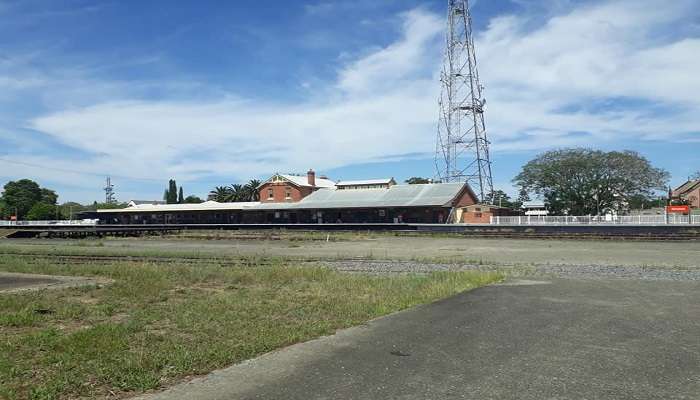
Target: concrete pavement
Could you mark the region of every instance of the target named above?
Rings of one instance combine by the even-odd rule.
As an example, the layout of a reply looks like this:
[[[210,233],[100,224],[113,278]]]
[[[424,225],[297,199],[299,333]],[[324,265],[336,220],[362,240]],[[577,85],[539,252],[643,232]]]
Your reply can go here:
[[[700,282],[643,281],[639,280],[572,280],[556,279],[549,281],[520,281],[478,289],[432,304],[372,321],[368,325],[349,329],[332,336],[293,346],[174,387],[164,392],[148,395],[142,399],[358,399],[673,399],[700,399]]]

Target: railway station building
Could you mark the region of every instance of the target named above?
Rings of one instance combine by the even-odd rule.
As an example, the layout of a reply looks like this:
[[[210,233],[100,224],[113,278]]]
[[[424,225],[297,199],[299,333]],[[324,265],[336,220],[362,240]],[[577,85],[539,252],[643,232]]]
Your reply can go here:
[[[456,210],[478,203],[477,197],[468,185],[463,183],[407,184],[397,184],[392,178],[361,181],[349,181],[336,183],[325,177],[316,177],[314,171],[309,171],[306,176],[275,174],[259,186],[260,201],[224,203],[209,201],[199,204],[135,204],[122,209],[98,210],[97,215],[101,223],[110,224],[280,224],[357,223],[436,223],[457,222]]]
[[[692,208],[700,208],[700,179],[696,180],[689,180],[680,186],[673,190],[671,194],[671,198],[677,200],[682,200]]]

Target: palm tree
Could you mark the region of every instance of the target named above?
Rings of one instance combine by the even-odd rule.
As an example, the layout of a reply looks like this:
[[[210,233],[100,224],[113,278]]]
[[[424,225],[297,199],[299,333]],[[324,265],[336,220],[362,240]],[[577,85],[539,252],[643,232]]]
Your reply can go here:
[[[246,195],[246,201],[259,201],[259,195],[258,188],[261,184],[261,181],[260,181],[256,179],[252,179],[245,185]]]
[[[227,201],[230,202],[236,202],[245,201],[244,198],[245,193],[244,192],[244,186],[240,184],[233,184],[229,186],[230,194],[230,195]]]
[[[209,194],[207,199],[219,202],[227,202],[230,197],[231,193],[231,188],[224,186],[216,186]]]

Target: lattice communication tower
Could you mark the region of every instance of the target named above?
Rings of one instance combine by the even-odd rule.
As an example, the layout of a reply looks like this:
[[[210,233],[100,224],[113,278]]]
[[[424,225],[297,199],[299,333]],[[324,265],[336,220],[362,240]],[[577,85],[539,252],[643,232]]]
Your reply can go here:
[[[493,191],[489,145],[484,118],[484,107],[486,102],[482,95],[483,88],[479,81],[474,42],[472,32],[472,21],[468,0],[448,0],[446,47],[441,75],[441,93],[439,101],[440,110],[435,158],[437,177],[443,182],[466,182],[472,187],[481,202],[490,202]]]
[[[114,186],[111,182],[111,177],[107,177],[106,180],[106,185],[104,189],[105,193],[105,200],[106,204],[112,204],[116,203],[116,201],[114,191]]]

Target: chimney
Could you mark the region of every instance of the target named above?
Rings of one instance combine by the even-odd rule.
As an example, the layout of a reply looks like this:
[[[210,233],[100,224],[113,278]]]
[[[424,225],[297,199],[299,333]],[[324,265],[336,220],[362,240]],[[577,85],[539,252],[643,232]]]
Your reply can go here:
[[[315,173],[312,168],[307,173],[308,184],[313,187],[317,186],[315,184]]]

